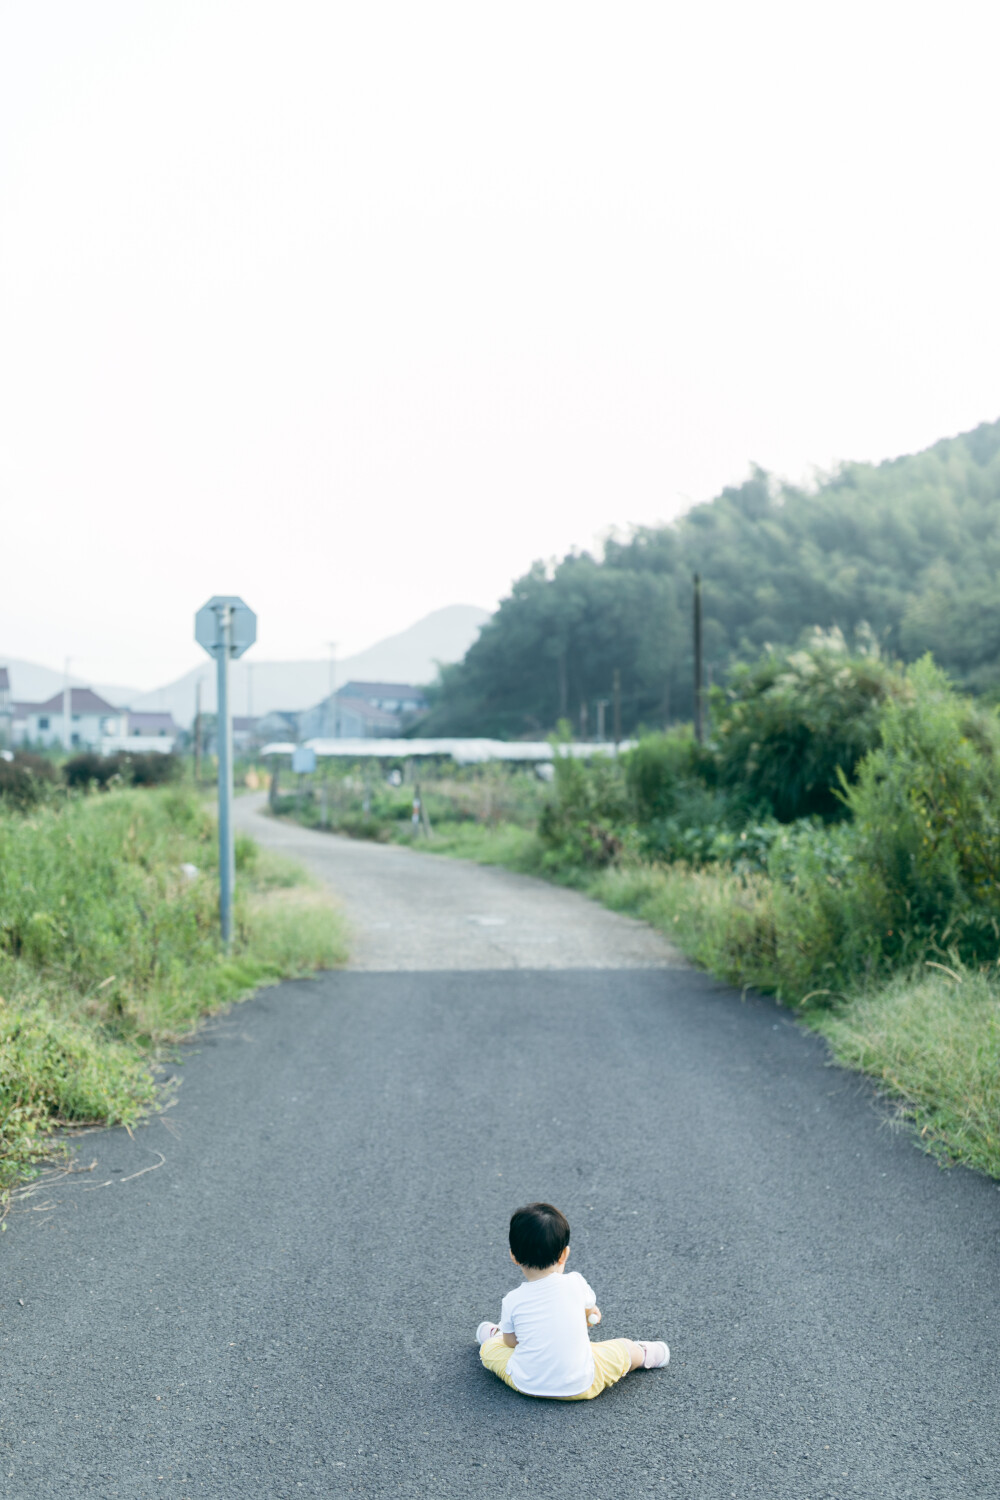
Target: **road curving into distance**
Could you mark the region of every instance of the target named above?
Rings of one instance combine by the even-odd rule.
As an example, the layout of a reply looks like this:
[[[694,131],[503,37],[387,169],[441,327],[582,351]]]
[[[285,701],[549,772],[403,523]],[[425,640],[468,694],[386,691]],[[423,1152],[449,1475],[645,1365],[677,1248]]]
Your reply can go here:
[[[303,831],[264,819],[248,799],[237,816],[267,843],[308,860],[340,893],[356,930],[351,969],[270,989],[208,1026],[185,1051],[178,1103],[139,1132],[94,1132],[79,1143],[79,1172],[22,1203],[0,1242],[0,1490],[13,1498],[445,1496],[619,1497],[629,1491],[700,1500],[996,1500],[1000,1191],[966,1171],[942,1171],[890,1125],[865,1082],[828,1064],[824,1045],[768,1001],[740,994],[685,966],[655,934],[569,893],[505,873]],[[471,1333],[513,1283],[504,1234],[511,1208],[536,1196],[556,1201],[572,1223],[572,1262],[596,1287],[607,1336],[666,1337],[674,1353],[667,1371],[638,1372],[591,1404],[560,1404],[517,1397],[479,1367]]]
[[[352,926],[351,968],[369,970],[407,970],[539,968],[550,969],[660,967],[684,964],[683,956],[645,923],[611,912],[573,893],[497,867],[476,866],[407,848],[326,834],[267,816],[262,794],[236,802],[235,824],[267,846],[302,862],[337,893]]]

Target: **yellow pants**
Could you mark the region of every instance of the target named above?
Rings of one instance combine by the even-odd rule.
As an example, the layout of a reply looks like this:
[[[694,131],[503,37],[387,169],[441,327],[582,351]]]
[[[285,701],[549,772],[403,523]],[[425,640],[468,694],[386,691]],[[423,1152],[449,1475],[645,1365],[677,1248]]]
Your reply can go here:
[[[578,1395],[554,1399],[575,1400],[589,1400],[616,1383],[629,1372],[631,1365],[631,1353],[627,1339],[618,1339],[591,1344],[595,1365],[595,1379],[590,1387]],[[480,1348],[480,1358],[485,1367],[497,1376],[512,1389],[518,1389],[507,1373],[507,1365],[514,1352],[513,1348],[505,1344],[502,1334],[483,1342]]]

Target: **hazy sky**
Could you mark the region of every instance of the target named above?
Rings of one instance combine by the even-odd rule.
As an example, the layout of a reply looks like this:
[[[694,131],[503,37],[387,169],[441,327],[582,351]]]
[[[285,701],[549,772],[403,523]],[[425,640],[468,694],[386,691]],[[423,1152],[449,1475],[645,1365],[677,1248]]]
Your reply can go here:
[[[320,656],[331,637],[348,653],[448,602],[494,603],[533,559],[592,544],[608,527],[668,518],[743,476],[752,459],[793,478],[842,458],[887,458],[1000,416],[1000,208],[997,195],[999,7],[989,3],[683,3],[354,0],[350,3],[4,0],[0,5],[0,653],[57,664],[70,652],[80,675],[152,687],[199,661],[191,615],[212,592],[239,592],[260,612],[259,656]]]

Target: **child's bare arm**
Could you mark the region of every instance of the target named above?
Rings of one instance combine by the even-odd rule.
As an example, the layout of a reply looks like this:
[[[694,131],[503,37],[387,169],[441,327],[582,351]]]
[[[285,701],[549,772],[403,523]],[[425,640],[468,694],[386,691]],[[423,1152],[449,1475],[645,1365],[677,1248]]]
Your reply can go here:
[[[511,1333],[503,1333],[503,1339],[507,1347],[513,1348],[516,1347],[518,1341],[515,1334]]]

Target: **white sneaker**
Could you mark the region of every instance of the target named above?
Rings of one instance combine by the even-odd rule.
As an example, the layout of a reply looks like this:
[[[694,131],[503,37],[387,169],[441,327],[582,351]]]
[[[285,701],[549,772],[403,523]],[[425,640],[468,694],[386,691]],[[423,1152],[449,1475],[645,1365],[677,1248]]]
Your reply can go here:
[[[485,1319],[478,1327],[476,1333],[476,1341],[480,1346],[489,1339],[499,1334],[501,1330],[499,1326]]]
[[[670,1358],[670,1352],[666,1343],[661,1341],[643,1341],[638,1341],[644,1352],[643,1368],[649,1369],[665,1367],[668,1363]]]

